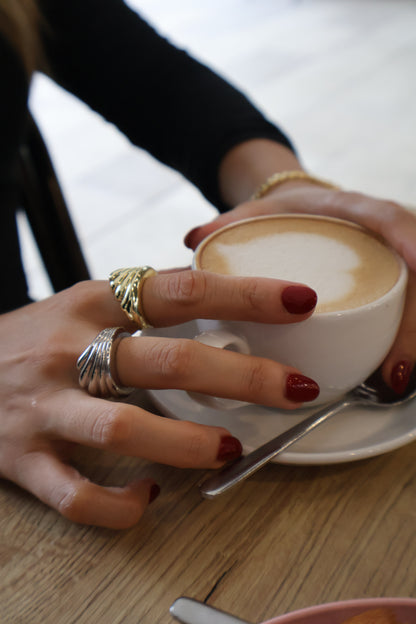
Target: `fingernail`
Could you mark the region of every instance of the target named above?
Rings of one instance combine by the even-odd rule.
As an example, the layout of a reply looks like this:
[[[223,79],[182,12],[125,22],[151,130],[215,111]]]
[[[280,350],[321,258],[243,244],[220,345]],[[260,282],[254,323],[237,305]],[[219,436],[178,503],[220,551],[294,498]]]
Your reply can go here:
[[[159,485],[155,484],[154,483],[151,487],[149,495],[149,504],[153,502],[159,495],[160,493],[160,489]]]
[[[187,248],[193,249],[196,245],[194,240],[197,233],[200,229],[200,227],[196,227],[187,233],[184,239],[184,243]]]
[[[409,381],[413,366],[410,362],[406,361],[399,362],[393,367],[391,375],[391,385],[393,389],[397,394],[401,394],[405,391]]]
[[[282,293],[282,303],[288,312],[294,314],[305,314],[315,308],[317,301],[317,295],[314,290],[305,286],[295,285],[293,286],[289,286],[284,289]]]
[[[286,387],[286,398],[296,402],[313,401],[319,394],[320,390],[318,384],[308,377],[298,374],[291,374],[287,376]]]
[[[221,438],[219,449],[217,456],[217,460],[222,461],[230,461],[236,459],[240,457],[242,453],[242,447],[241,443],[237,438],[230,436],[225,436]]]

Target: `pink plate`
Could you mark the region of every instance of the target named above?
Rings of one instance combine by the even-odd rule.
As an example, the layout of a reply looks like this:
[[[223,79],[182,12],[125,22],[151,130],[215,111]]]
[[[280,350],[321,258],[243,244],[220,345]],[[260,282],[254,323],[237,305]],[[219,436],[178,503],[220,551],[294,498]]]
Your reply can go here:
[[[360,599],[330,603],[306,608],[293,612],[282,615],[270,620],[266,624],[342,624],[345,620],[361,613],[367,610],[384,607],[390,609],[397,618],[400,624],[416,624],[416,599],[410,598],[371,598],[369,599]]]

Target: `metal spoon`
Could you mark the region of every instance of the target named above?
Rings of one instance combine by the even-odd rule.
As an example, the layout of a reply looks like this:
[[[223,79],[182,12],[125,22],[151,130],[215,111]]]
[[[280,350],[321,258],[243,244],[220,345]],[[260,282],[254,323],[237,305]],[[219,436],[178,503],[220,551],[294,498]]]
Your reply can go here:
[[[249,624],[248,622],[233,615],[217,609],[197,600],[186,597],[180,597],[171,605],[170,610],[171,615],[177,620],[183,624]]]
[[[379,369],[362,384],[351,391],[335,403],[326,406],[247,455],[226,466],[219,472],[202,483],[200,487],[200,492],[204,498],[212,499],[222,494],[253,474],[279,454],[327,420],[347,407],[354,405],[360,405],[371,408],[389,408],[406,403],[416,396],[416,374],[414,370],[404,395],[398,395],[388,388],[382,379]]]

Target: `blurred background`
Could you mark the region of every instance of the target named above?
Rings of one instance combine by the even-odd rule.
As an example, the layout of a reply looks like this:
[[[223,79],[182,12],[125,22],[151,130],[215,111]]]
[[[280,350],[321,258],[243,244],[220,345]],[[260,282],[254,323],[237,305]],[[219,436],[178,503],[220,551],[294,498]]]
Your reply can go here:
[[[128,0],[127,4],[147,18],[161,33],[208,64],[245,92],[263,112],[290,135],[308,171],[344,186],[416,206],[416,2],[409,0],[213,0],[206,2],[190,0]],[[189,264],[192,253],[183,246],[182,240],[188,230],[214,218],[216,211],[182,176],[160,164],[142,150],[134,147],[111,125],[42,75],[36,75],[30,97],[30,106],[47,142],[93,277],[105,279],[115,267],[149,264],[158,269]],[[31,293],[35,298],[47,296],[52,291],[23,217],[21,224],[25,263],[29,274]]]

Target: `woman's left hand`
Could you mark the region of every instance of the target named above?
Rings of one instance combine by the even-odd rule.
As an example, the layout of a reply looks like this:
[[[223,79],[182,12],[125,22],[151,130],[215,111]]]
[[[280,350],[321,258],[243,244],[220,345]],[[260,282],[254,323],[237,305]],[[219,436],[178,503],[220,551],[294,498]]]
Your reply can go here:
[[[185,239],[185,244],[194,250],[199,242],[209,234],[224,225],[246,218],[271,214],[288,213],[301,213],[323,215],[346,219],[368,228],[381,235],[407,262],[410,271],[406,304],[400,329],[395,342],[382,367],[383,376],[387,384],[399,393],[404,391],[416,360],[416,214],[394,202],[376,198],[360,193],[325,188],[303,181],[292,181],[270,190],[266,196],[260,199],[247,201],[226,213],[221,215],[213,221],[189,232]]]

